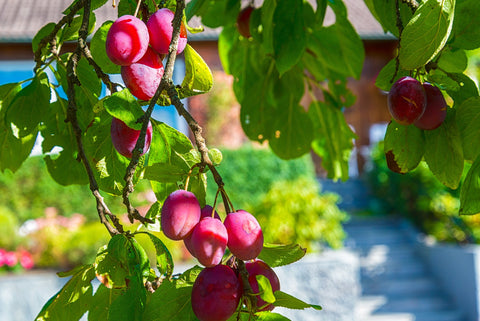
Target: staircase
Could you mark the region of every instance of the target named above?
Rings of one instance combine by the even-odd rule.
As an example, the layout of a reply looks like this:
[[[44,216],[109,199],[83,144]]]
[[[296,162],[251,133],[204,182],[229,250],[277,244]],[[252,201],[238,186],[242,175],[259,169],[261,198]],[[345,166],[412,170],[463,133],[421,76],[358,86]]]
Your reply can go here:
[[[442,290],[439,284],[429,272],[427,266],[417,254],[415,250],[415,245],[409,236],[407,228],[397,218],[363,218],[353,217],[351,221],[344,226],[348,236],[346,246],[358,253],[360,260],[361,273],[360,277],[362,290],[361,296],[356,305],[355,309],[356,321],[464,321],[461,312],[454,307],[452,302]]]

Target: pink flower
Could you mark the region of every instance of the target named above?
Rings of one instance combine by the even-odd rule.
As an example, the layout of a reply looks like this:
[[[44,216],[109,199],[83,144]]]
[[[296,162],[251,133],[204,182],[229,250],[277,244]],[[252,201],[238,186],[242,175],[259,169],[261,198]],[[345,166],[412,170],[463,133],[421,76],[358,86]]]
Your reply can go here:
[[[9,267],[13,267],[18,263],[18,259],[16,253],[14,252],[6,252],[4,255],[4,260],[5,264]]]
[[[25,269],[32,269],[34,265],[34,262],[32,256],[29,252],[25,251],[21,251],[19,254],[20,260],[19,258],[21,266]]]
[[[2,249],[0,249],[0,267],[4,266],[6,264],[5,260],[6,250]]]

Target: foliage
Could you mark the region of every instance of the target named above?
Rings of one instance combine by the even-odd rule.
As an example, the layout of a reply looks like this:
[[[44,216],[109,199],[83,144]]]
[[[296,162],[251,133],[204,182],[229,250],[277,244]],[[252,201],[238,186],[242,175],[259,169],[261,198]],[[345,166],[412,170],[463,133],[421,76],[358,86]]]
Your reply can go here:
[[[17,236],[19,224],[18,220],[14,213],[6,207],[0,206],[0,247],[7,248],[12,248],[17,245]]]
[[[425,162],[421,162],[417,168],[407,175],[395,173],[389,170],[383,154],[383,143],[381,143],[372,151],[372,167],[366,175],[367,181],[376,203],[371,206],[381,213],[391,213],[405,216],[424,232],[440,241],[466,243],[478,243],[480,234],[480,222],[478,216],[458,216],[460,204],[460,192],[446,187],[439,182],[431,172]]]
[[[20,169],[14,174],[9,171],[0,174],[0,193],[2,197],[0,200],[0,206],[11,212],[15,213],[17,219],[21,224],[27,220],[41,217],[45,215],[45,208],[49,207],[53,207],[57,209],[59,215],[70,217],[73,213],[78,213],[82,214],[90,221],[97,220],[98,216],[94,208],[95,204],[88,186],[82,185],[76,185],[62,186],[55,182],[49,175],[46,164],[42,157],[34,156],[28,158]],[[140,206],[148,204],[146,197],[146,193],[151,189],[147,182],[143,182],[137,185],[137,193],[134,199],[135,203]],[[123,205],[120,200],[109,195],[104,196],[111,206],[111,210],[115,212],[125,212]]]
[[[264,230],[266,242],[283,244],[290,243],[298,243],[304,245],[311,251],[319,250],[322,245],[337,248],[342,246],[345,235],[341,224],[347,219],[347,214],[337,207],[338,195],[329,193],[321,193],[317,182],[310,178],[305,177],[292,180],[276,181],[255,209],[256,216]]]
[[[227,213],[234,207],[217,167],[223,159],[218,151],[208,149],[201,128],[185,108],[181,99],[208,92],[213,86],[212,72],[201,56],[188,44],[184,51],[185,77],[180,84],[173,84],[172,75],[181,23],[197,15],[205,27],[221,27],[219,50],[224,69],[233,77],[233,90],[241,108],[241,123],[246,134],[252,141],[267,142],[275,154],[285,159],[296,158],[313,151],[322,157],[322,163],[331,178],[345,180],[348,176],[348,160],[355,135],[345,120],[342,110],[352,105],[355,98],[347,87],[347,78],[360,78],[364,57],[362,41],[348,19],[346,8],[342,0],[316,0],[315,5],[303,0],[282,1],[266,0],[252,12],[250,23],[251,38],[241,37],[234,25],[242,3],[237,0],[219,1],[191,0],[186,8],[183,0],[119,0],[118,15],[133,14],[145,21],[161,5],[175,10],[173,39],[166,59],[164,75],[155,95],[150,102],[138,101],[128,90],[112,82],[109,74],[120,72],[108,59],[105,49],[106,34],[112,22],[105,22],[96,30],[95,10],[107,4],[108,0],[74,0],[60,21],[46,24],[33,39],[32,48],[35,54],[35,76],[22,82],[0,85],[0,171],[16,172],[28,157],[38,135],[43,137],[42,152],[49,174],[60,185],[88,185],[100,220],[110,235],[108,243],[99,247],[95,260],[60,275],[71,277],[64,287],[44,305],[36,320],[79,320],[87,311],[89,320],[194,320],[189,302],[192,285],[201,268],[196,267],[174,276],[172,255],[162,241],[147,229],[158,231],[158,222],[162,201],[173,191],[180,188],[193,191],[203,206],[206,201],[206,175],[212,175]],[[411,126],[403,127],[393,122],[388,127],[384,149],[391,168],[403,173],[415,170],[423,157],[429,169],[442,184],[453,189],[459,186],[466,161],[473,163],[465,178],[460,195],[460,214],[474,214],[480,212],[479,190],[480,160],[478,144],[479,123],[476,119],[480,105],[477,85],[463,73],[466,67],[465,51],[480,47],[476,0],[456,0],[391,1],[369,0],[365,3],[383,28],[399,38],[398,56],[385,66],[377,80],[378,88],[388,91],[393,81],[406,74],[440,87],[453,103],[443,125],[432,131],[420,131]],[[195,145],[184,135],[158,120],[153,120],[153,139],[148,154],[141,156],[148,123],[157,104],[161,106],[174,105],[178,113],[186,119],[194,137]],[[115,152],[110,137],[110,124],[114,116],[141,133],[132,157],[128,159]],[[260,256],[273,266],[292,263],[305,255],[305,249],[295,244],[283,245],[266,245]],[[132,196],[139,181],[149,181],[158,199],[143,217],[136,208]],[[255,297],[246,288],[246,304],[240,304],[237,319],[264,320],[286,319],[276,313],[256,311],[251,301]],[[127,227],[110,208],[103,194],[119,195],[132,225]],[[319,308],[277,291],[273,305],[298,309]],[[151,269],[148,256],[137,240],[138,234],[146,234],[155,249],[156,270]],[[248,275],[241,260],[224,258],[244,277]],[[327,27],[323,24],[328,7],[335,15],[335,22]],[[72,51],[61,50],[66,41],[76,41]],[[300,105],[306,92],[311,101],[309,106]],[[92,280],[96,277],[103,283],[94,291]],[[110,91],[106,97],[101,96],[105,86]],[[53,73],[54,79],[47,78],[47,68]],[[60,245],[58,240],[52,244],[53,251]],[[140,222],[148,231],[136,228]],[[192,33],[200,30],[186,26]]]
[[[293,180],[297,178],[306,177],[313,179],[315,175],[311,158],[307,156],[298,159],[287,161],[281,159],[268,149],[264,148],[256,148],[249,145],[245,145],[238,149],[222,149],[223,161],[217,168],[222,174],[222,178],[226,185],[226,189],[232,202],[236,205],[236,208],[251,209],[255,208],[269,191],[274,183],[278,181],[289,180]],[[213,205],[213,197],[216,191],[213,178],[209,176],[207,182],[207,194],[210,195],[209,202]]]

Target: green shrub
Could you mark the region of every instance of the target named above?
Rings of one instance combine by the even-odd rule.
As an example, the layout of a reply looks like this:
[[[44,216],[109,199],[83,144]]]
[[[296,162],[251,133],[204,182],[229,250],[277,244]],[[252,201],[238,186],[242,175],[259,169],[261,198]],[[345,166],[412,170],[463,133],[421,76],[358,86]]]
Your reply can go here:
[[[259,204],[250,210],[255,214],[263,230],[266,242],[287,244],[295,243],[314,251],[319,250],[321,245],[328,245],[334,248],[341,247],[345,234],[341,223],[347,219],[347,214],[337,207],[338,195],[330,193],[321,193],[317,181],[310,178],[302,177],[297,179],[275,182]]]
[[[4,206],[0,206],[0,248],[8,249],[13,250],[19,241],[18,233],[17,233],[19,225],[18,220],[12,211]]]
[[[415,170],[406,174],[400,174],[393,172],[388,169],[383,151],[383,143],[379,143],[372,152],[372,168],[368,172],[366,177],[372,193],[375,197],[378,206],[377,211],[388,214],[389,213],[405,216],[424,232],[435,237],[438,241],[479,243],[480,237],[480,219],[475,216],[458,216],[460,188],[456,190],[449,189],[439,182],[430,171],[426,163],[422,161]],[[468,169],[469,165],[465,164],[466,168],[464,174]]]
[[[0,206],[8,209],[14,213],[20,222],[44,216],[44,210],[48,207],[53,207],[57,209],[59,215],[68,217],[75,213],[79,213],[85,215],[88,220],[97,221],[98,217],[95,208],[95,200],[90,191],[87,185],[78,185],[62,186],[58,184],[50,177],[43,158],[38,156],[28,158],[19,170],[14,174],[10,172],[0,173]],[[105,195],[105,199],[110,209],[113,213],[120,214],[126,212],[120,197],[116,197]],[[149,184],[145,181],[138,185],[137,192],[132,200],[140,205],[148,203],[142,196],[142,192],[149,188]]]
[[[218,170],[225,184],[225,189],[236,209],[248,208],[258,204],[274,183],[278,181],[291,180],[301,177],[307,177],[314,178],[315,175],[313,163],[309,155],[297,159],[286,161],[279,158],[268,149],[264,148],[255,148],[246,144],[243,148],[232,150],[222,148],[223,159],[222,163],[218,166]],[[212,204],[216,193],[217,186],[213,180],[212,175],[208,174],[208,188],[207,193],[208,197],[207,201]]]

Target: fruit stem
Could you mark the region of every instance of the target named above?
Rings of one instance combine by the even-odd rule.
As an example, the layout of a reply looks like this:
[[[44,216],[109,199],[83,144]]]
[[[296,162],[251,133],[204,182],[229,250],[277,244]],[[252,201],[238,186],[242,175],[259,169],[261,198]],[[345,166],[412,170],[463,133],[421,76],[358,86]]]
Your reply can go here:
[[[142,0],[138,0],[137,3],[136,9],[134,15],[136,17],[137,17],[140,7],[140,6],[142,2]]]

